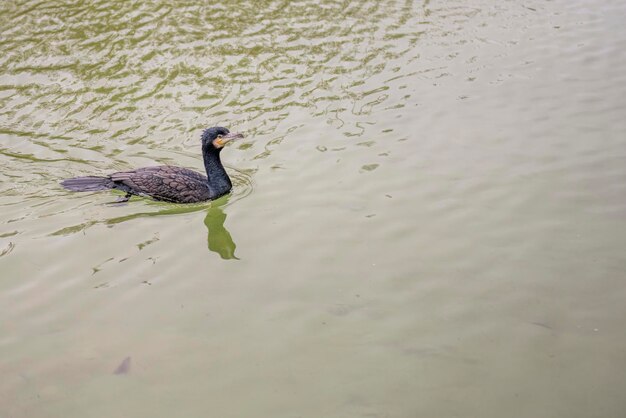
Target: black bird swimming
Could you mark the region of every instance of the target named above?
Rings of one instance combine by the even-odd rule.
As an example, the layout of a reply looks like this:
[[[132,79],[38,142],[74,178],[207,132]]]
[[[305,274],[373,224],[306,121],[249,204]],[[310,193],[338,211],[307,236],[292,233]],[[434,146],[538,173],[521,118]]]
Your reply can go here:
[[[152,197],[157,200],[178,203],[193,203],[216,199],[230,192],[232,184],[220,160],[220,153],[223,147],[231,140],[244,137],[239,133],[231,133],[228,129],[221,127],[212,127],[204,131],[201,138],[204,163],[206,171],[206,176],[185,168],[174,166],[163,166],[145,167],[130,171],[116,172],[104,177],[94,176],[79,177],[67,179],[61,182],[62,186],[69,190],[81,192],[115,189],[127,192],[118,202],[128,201],[132,195]]]

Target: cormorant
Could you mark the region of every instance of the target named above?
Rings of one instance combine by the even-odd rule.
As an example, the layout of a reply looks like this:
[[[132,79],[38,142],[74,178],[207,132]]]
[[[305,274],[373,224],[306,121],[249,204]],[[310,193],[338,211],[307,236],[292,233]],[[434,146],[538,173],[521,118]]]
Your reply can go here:
[[[231,133],[228,129],[221,127],[212,127],[204,131],[201,138],[204,163],[206,171],[206,176],[185,168],[174,166],[163,166],[145,167],[130,171],[118,172],[103,177],[95,176],[78,177],[67,179],[61,182],[62,186],[69,190],[81,192],[115,189],[126,192],[125,196],[117,201],[122,202],[128,201],[132,195],[152,197],[157,200],[178,203],[193,203],[216,199],[230,192],[232,184],[220,160],[220,153],[223,147],[231,140],[244,137],[239,133]]]

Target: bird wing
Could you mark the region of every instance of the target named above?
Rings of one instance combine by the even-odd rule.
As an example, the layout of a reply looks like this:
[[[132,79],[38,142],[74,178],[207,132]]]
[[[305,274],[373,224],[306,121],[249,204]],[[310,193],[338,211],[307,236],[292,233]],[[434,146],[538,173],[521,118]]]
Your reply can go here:
[[[129,189],[130,193],[152,197],[159,200],[182,203],[188,203],[197,202],[209,199],[209,194],[207,178],[201,174],[185,168],[172,166],[157,166],[153,167],[146,167],[131,171],[114,173],[110,175],[111,180],[121,186],[120,189],[124,190]]]

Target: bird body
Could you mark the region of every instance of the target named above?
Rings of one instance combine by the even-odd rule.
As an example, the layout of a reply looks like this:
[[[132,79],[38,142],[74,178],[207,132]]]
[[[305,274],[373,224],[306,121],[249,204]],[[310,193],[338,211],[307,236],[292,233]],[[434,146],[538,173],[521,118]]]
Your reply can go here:
[[[70,178],[60,182],[67,189],[73,191],[97,191],[111,189],[121,190],[127,194],[121,201],[126,201],[133,195],[150,197],[156,200],[178,203],[193,203],[216,199],[230,192],[232,184],[220,160],[220,152],[223,146],[232,139],[244,137],[240,134],[230,133],[226,128],[216,127],[205,130],[202,136],[202,147],[206,176],[186,168],[166,165],[140,168],[135,170],[112,173],[106,176],[90,176]]]

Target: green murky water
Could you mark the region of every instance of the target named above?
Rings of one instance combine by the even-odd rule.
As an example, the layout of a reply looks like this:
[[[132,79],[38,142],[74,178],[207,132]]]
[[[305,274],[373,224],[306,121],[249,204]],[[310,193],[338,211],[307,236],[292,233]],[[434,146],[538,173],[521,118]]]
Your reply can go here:
[[[626,276],[626,5],[621,0],[489,1],[305,1],[202,2],[28,1],[3,2],[0,17],[0,391],[0,417],[206,417],[616,417],[624,415]],[[221,153],[235,186],[233,194],[211,204],[184,206],[134,199],[125,206],[111,206],[113,193],[75,194],[57,186],[62,178],[171,163],[201,170],[200,130],[215,124],[246,132],[246,139]]]

